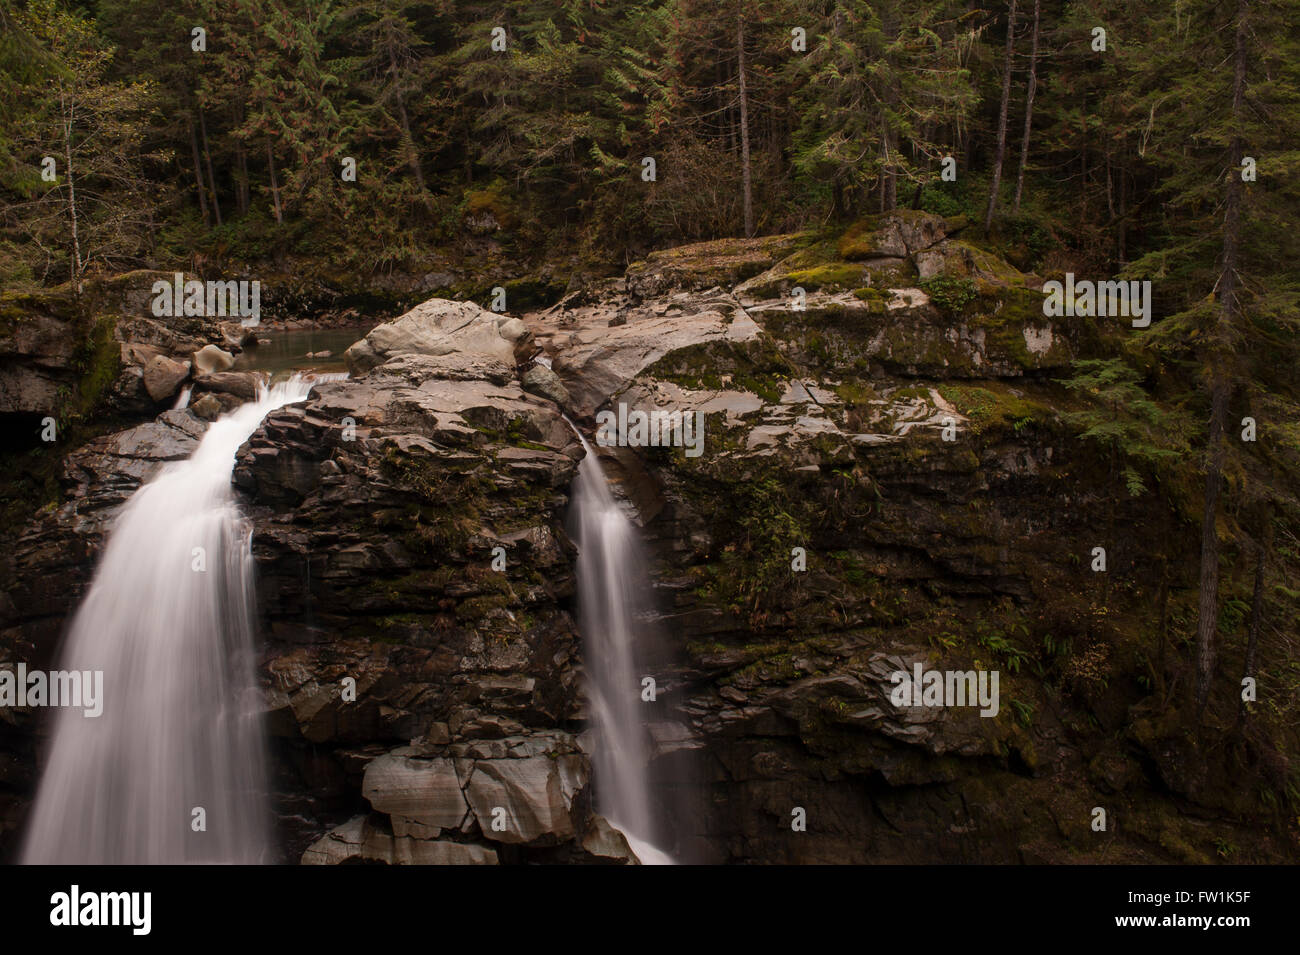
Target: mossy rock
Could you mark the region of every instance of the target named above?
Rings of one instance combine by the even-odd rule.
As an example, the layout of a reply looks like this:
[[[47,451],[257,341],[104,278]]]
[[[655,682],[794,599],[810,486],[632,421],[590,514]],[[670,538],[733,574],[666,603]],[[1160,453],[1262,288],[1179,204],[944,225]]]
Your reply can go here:
[[[506,304],[508,312],[516,312],[547,307],[560,300],[566,291],[567,285],[553,277],[531,275],[506,281],[502,286],[506,291]]]
[[[931,246],[955,230],[945,218],[925,211],[899,208],[883,214],[867,217],[852,224],[839,239],[837,249],[839,256],[847,260],[862,260],[877,257],[904,257]]]
[[[71,412],[77,417],[87,416],[98,408],[121,371],[121,348],[113,337],[117,321],[114,315],[101,315],[95,319],[86,338],[79,349],[76,361],[80,374]]]
[[[813,240],[812,233],[790,233],[749,239],[729,238],[691,244],[654,252],[627,268],[626,275],[633,284],[659,274],[671,284],[687,288],[731,287],[760,275]]]
[[[483,219],[490,216],[503,232],[513,232],[518,228],[521,220],[514,199],[510,194],[508,184],[498,178],[483,188],[465,191],[462,207],[464,215],[468,218]]]
[[[73,334],[84,334],[76,331],[76,327],[83,324],[87,313],[86,302],[75,295],[70,282],[48,288],[24,289],[7,289],[0,292],[0,339],[14,335],[22,325],[37,316],[52,318],[71,327]]]
[[[881,240],[879,233],[880,217],[874,216],[854,222],[840,238],[837,244],[838,257],[848,260],[859,260],[881,255],[897,256],[901,252],[891,245],[889,251],[882,251]]]
[[[976,276],[999,285],[1026,286],[1027,276],[1001,257],[966,241],[949,239],[949,248],[962,252],[971,264]]]
[[[1001,382],[984,381],[977,384],[964,385],[942,384],[937,387],[939,394],[959,412],[970,420],[971,429],[978,434],[996,430],[1020,431],[1031,423],[1053,421],[1057,415],[1052,407],[1021,394]]]
[[[698,343],[669,353],[642,372],[643,376],[670,382],[689,389],[719,391],[727,389],[746,390],[771,402],[778,400],[784,382],[795,374],[795,370],[770,339],[764,337],[749,342],[715,341]],[[722,376],[730,376],[731,384],[725,384]]]
[[[834,262],[807,269],[790,272],[784,278],[793,287],[802,287],[808,291],[828,290],[835,291],[845,290],[862,286],[869,273],[862,265],[844,262]]]

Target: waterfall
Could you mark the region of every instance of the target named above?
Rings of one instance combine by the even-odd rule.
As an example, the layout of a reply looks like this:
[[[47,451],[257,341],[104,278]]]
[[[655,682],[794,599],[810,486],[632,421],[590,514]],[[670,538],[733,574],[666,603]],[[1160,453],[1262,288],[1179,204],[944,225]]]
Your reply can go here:
[[[115,521],[89,590],[71,625],[58,668],[103,672],[103,714],[92,719],[76,708],[58,709],[22,855],[24,863],[119,864],[166,863],[249,863],[269,861],[269,821],[265,806],[265,766],[256,688],[251,527],[240,515],[230,487],[236,452],[270,411],[307,396],[313,381],[297,377],[259,391],[259,398],[212,423],[191,458],[169,465],[131,497]],[[199,807],[207,830],[196,832]]]
[[[587,688],[597,739],[594,757],[596,809],[623,834],[643,864],[673,864],[673,858],[653,844],[659,834],[649,794],[649,742],[641,696],[642,673],[637,664],[637,636],[646,632],[637,620],[650,587],[635,528],[610,491],[596,454],[579,432],[586,453],[579,466],[573,492],[575,542],[578,548],[577,575],[579,622],[584,639]]]

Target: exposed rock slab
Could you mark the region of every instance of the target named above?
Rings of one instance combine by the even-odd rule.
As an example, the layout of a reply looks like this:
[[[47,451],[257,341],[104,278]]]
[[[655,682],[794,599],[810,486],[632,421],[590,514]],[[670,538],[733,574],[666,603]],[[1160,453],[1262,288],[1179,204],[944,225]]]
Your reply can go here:
[[[363,816],[358,816],[332,830],[318,840],[303,853],[301,863],[309,865],[327,865],[361,862],[375,862],[393,865],[493,865],[499,863],[494,850],[476,844],[422,839],[392,835],[376,828]]]
[[[435,298],[422,303],[392,322],[381,325],[370,331],[363,340],[350,346],[344,356],[353,375],[360,375],[385,362],[389,357],[405,354],[440,356],[455,354],[485,356],[513,366],[517,359],[516,352],[526,344],[528,329],[517,319],[491,312],[472,302],[459,302]]]

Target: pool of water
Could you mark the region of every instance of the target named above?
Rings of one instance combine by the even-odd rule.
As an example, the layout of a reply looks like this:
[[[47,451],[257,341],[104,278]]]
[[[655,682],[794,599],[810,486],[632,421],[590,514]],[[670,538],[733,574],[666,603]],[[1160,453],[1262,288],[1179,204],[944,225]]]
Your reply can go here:
[[[269,340],[265,343],[248,347],[236,357],[235,370],[264,371],[275,377],[302,370],[314,370],[322,372],[339,372],[347,370],[343,354],[350,345],[364,337],[375,325],[365,325],[320,329],[305,329],[281,331],[269,329],[259,331],[258,338]],[[331,354],[326,357],[308,357],[326,350]]]

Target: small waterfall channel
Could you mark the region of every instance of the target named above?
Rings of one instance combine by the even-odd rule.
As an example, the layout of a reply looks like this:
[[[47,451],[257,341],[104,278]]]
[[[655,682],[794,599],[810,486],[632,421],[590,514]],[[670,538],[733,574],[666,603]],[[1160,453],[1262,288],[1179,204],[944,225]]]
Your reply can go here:
[[[675,859],[655,845],[662,837],[649,791],[649,740],[641,697],[642,674],[638,666],[638,637],[646,633],[639,614],[650,586],[637,529],[611,493],[596,453],[579,432],[585,452],[573,486],[571,521],[578,550],[577,577],[580,628],[584,638],[588,692],[596,734],[594,780],[596,809],[623,834],[643,864],[673,864]]]

